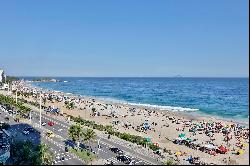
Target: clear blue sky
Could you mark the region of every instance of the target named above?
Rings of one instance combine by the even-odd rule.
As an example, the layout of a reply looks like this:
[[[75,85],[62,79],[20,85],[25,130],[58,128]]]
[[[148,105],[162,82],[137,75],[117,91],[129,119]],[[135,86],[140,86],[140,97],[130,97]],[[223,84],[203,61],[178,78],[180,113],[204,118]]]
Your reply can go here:
[[[120,0],[45,0],[36,1],[32,0],[1,0],[0,5],[0,68],[5,68],[7,75],[24,76],[171,76],[180,75],[185,76],[248,77],[249,43],[249,0]]]

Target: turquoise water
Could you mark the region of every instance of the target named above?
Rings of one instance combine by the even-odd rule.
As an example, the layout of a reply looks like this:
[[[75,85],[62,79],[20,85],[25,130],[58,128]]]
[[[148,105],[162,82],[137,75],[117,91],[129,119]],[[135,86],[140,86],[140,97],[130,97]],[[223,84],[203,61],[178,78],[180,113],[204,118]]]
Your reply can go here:
[[[57,79],[69,82],[45,83],[33,83],[33,85],[43,88],[71,93],[79,95],[98,97],[103,99],[142,105],[148,105],[153,107],[157,107],[161,109],[171,108],[174,111],[193,111],[198,113],[207,115],[218,116],[222,118],[247,120],[249,117],[249,79],[247,78],[76,78],[58,77]]]

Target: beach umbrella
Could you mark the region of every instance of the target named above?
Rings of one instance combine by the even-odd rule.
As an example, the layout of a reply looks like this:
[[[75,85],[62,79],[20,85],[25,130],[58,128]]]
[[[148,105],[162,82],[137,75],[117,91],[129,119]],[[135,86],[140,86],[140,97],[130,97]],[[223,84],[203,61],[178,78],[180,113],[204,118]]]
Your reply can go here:
[[[186,134],[182,133],[180,134],[179,135],[180,139],[181,138],[185,137],[185,135]]]
[[[243,147],[247,147],[249,145],[247,143],[243,143],[242,145]]]
[[[147,142],[151,142],[151,138],[147,137],[145,137],[145,138]]]
[[[237,152],[237,154],[241,155],[245,153],[244,152],[242,149],[239,149]]]
[[[178,156],[182,154],[182,153],[178,151],[178,152],[175,153],[176,156]]]
[[[154,143],[155,146],[159,147],[159,144],[158,143]]]
[[[175,140],[179,141],[186,140],[182,137],[178,138],[180,137],[176,138]]]
[[[220,151],[226,153],[227,151],[227,150],[224,146],[220,146],[219,149]]]

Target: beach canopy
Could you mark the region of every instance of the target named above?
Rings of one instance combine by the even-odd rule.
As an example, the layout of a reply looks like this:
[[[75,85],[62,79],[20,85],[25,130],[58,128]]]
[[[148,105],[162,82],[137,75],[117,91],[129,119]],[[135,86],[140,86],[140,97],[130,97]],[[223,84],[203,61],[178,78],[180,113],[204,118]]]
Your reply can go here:
[[[191,138],[187,138],[186,141],[192,141],[192,139]]]

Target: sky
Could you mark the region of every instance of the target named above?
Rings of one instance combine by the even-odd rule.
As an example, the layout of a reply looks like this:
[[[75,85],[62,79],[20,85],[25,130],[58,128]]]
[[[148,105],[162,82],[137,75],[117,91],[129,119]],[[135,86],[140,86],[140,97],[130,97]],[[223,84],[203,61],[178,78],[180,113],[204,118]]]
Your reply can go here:
[[[169,77],[177,75],[191,77],[248,77],[249,59],[249,0],[143,0],[76,0],[72,1],[66,0],[42,0],[38,1],[30,0],[2,0],[0,4],[0,68],[4,68],[6,75],[19,76],[70,76],[103,77]]]

